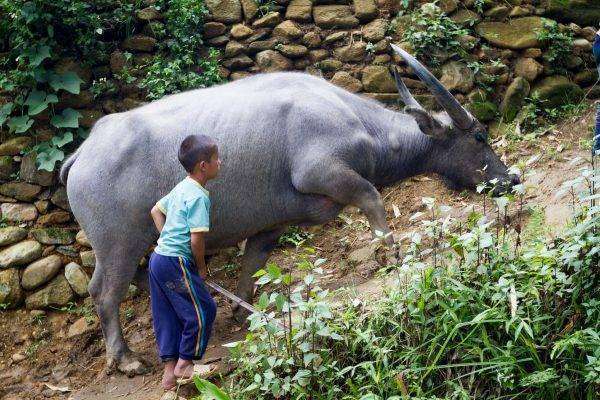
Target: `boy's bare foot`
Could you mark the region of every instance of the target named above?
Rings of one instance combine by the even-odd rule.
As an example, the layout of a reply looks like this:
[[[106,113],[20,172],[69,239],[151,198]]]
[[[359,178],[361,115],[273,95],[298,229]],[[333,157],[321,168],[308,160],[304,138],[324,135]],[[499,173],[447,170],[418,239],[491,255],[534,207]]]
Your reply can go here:
[[[168,361],[165,363],[164,370],[161,384],[165,390],[169,390],[175,387],[177,378],[174,373],[174,370],[176,365],[176,361]]]
[[[187,360],[179,359],[176,364],[174,368],[174,374],[176,378],[180,378],[187,379],[191,378],[193,376],[194,368],[193,362],[191,360]]]

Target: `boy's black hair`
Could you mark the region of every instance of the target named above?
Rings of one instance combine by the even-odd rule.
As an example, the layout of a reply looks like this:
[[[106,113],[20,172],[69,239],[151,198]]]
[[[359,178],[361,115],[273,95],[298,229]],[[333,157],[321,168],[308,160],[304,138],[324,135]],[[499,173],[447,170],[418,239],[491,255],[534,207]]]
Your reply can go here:
[[[181,143],[178,154],[178,158],[185,170],[189,173],[193,172],[193,170],[197,163],[204,161],[209,162],[211,158],[217,150],[217,142],[212,138],[205,135],[189,135]]]

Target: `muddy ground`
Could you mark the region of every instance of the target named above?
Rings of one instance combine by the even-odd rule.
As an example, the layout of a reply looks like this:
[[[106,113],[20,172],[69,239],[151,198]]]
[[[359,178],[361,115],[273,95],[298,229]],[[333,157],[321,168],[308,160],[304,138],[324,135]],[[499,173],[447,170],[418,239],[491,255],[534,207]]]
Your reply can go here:
[[[25,310],[0,312],[0,399],[40,399],[44,398],[88,400],[97,399],[160,399],[164,392],[159,388],[160,368],[154,345],[148,294],[142,291],[131,295],[122,305],[121,310],[125,336],[132,349],[145,355],[152,366],[151,373],[140,377],[128,378],[120,374],[106,375],[105,370],[104,345],[101,332],[88,299],[70,310],[50,311],[43,317],[37,317]],[[527,183],[536,187],[527,198],[527,204],[544,209],[546,221],[558,230],[570,215],[569,196],[556,197],[556,191],[564,180],[575,176],[584,162],[570,162],[576,157],[588,157],[589,151],[583,142],[590,137],[593,115],[591,109],[583,116],[565,121],[539,139],[515,143],[510,141],[496,142],[497,150],[504,154],[509,163],[534,157],[540,157],[529,167],[534,171]],[[316,255],[327,259],[322,284],[332,288],[343,286],[356,287],[358,293],[376,295],[380,292],[385,277],[375,273],[381,268],[376,254],[358,262],[351,259],[361,258],[360,250],[369,247],[370,235],[365,217],[356,210],[345,209],[342,216],[324,226],[308,229],[312,236],[308,244],[316,249]],[[481,197],[471,193],[459,193],[446,188],[436,176],[420,176],[382,190],[389,221],[396,237],[418,228],[418,221],[409,221],[410,216],[423,209],[421,197],[435,197],[440,204],[450,205],[456,214],[465,214],[481,206]],[[220,345],[243,338],[244,330],[232,320],[229,303],[223,297],[216,295],[219,310],[213,335],[205,359],[219,361],[224,371],[227,351]],[[239,260],[236,248],[216,256],[210,264],[215,273],[214,280],[233,291]],[[289,245],[277,247],[270,260],[290,269],[304,250]],[[69,338],[69,332],[74,333],[75,321],[86,331]],[[83,318],[92,321],[91,325],[85,325]]]

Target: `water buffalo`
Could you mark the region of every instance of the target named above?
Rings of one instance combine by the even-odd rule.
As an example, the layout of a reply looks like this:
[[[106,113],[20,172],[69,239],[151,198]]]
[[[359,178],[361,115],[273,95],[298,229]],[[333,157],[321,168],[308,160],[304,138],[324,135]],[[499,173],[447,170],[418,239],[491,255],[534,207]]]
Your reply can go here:
[[[253,273],[265,263],[278,237],[291,224],[322,224],[333,219],[345,205],[358,206],[367,217],[373,232],[389,233],[384,207],[376,186],[390,185],[408,177],[427,172],[440,174],[458,186],[472,188],[481,181],[498,179],[502,186],[510,186],[516,179],[507,174],[507,168],[486,142],[486,128],[471,116],[424,66],[398,47],[393,47],[413,69],[445,111],[431,115],[417,103],[401,80],[397,79],[399,93],[406,106],[404,112],[395,112],[374,101],[349,92],[311,75],[300,73],[277,73],[263,74],[217,86],[173,95],[132,110],[103,117],[95,124],[89,137],[63,165],[60,175],[65,184],[73,213],[90,240],[96,255],[96,267],[89,286],[104,332],[108,369],[115,367],[126,374],[140,373],[145,369],[141,359],[130,351],[124,340],[119,320],[119,306],[135,273],[140,259],[158,236],[148,212],[155,202],[169,191],[185,174],[176,157],[178,146],[186,135],[200,133],[211,135],[218,141],[223,165],[220,176],[208,185],[211,195],[211,230],[207,237],[207,250],[229,247],[247,238],[237,291],[244,300],[252,301]]]

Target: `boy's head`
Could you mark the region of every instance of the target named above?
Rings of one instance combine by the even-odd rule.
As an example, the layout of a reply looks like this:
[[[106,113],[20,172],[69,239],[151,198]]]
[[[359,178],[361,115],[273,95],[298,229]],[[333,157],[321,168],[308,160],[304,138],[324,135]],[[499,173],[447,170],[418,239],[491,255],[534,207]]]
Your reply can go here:
[[[186,171],[191,175],[202,173],[208,179],[212,179],[217,175],[220,165],[217,143],[213,138],[205,135],[189,135],[182,142],[178,154],[178,159]]]

